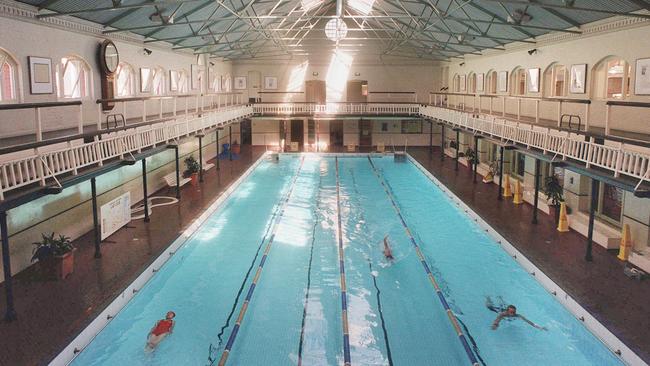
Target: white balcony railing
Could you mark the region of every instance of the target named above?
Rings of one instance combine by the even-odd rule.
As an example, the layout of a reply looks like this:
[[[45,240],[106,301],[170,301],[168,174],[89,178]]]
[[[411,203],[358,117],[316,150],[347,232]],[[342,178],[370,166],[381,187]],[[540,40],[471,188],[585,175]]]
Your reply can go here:
[[[139,152],[143,149],[166,143],[202,130],[225,125],[244,117],[252,115],[253,109],[249,104],[218,109],[205,113],[199,117],[176,119],[150,125],[102,135],[100,139],[96,137],[94,142],[86,143],[78,140],[64,143],[58,148],[48,151],[36,149],[31,149],[22,157],[0,163],[0,200],[3,200],[7,192],[35,183],[45,186],[47,180],[51,179],[58,184],[60,178],[66,174],[76,174],[82,168],[93,165],[101,166],[106,162],[118,157],[123,158],[128,155]]]
[[[267,114],[276,115],[311,114],[325,114],[329,115],[334,114],[365,115],[419,115],[420,104],[396,103],[329,103],[325,104],[303,103],[259,103],[253,105],[254,113],[263,115]]]
[[[423,106],[420,113],[426,117],[446,121],[452,125],[479,132],[509,142],[514,142],[529,147],[533,147],[563,159],[572,159],[584,163],[587,168],[594,166],[610,171],[616,178],[622,174],[635,178],[640,179],[639,184],[648,179],[650,172],[650,155],[630,148],[623,143],[610,141],[605,141],[605,144],[598,144],[592,141],[585,141],[585,135],[549,128],[540,127],[530,124],[514,122],[489,116],[478,116],[465,112],[432,106]]]

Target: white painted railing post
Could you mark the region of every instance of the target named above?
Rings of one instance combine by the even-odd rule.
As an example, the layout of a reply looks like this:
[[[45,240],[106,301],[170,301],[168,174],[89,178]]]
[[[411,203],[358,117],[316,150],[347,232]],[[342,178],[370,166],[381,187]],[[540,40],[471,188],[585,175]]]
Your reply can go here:
[[[625,144],[621,143],[618,151],[614,170],[614,177],[619,177],[622,166],[624,154],[624,145]]]
[[[606,105],[605,122],[605,134],[606,136],[610,134],[610,121],[611,105]]]
[[[42,127],[41,112],[39,107],[35,108],[35,123],[36,137],[36,141],[42,141],[43,139],[43,131]]]

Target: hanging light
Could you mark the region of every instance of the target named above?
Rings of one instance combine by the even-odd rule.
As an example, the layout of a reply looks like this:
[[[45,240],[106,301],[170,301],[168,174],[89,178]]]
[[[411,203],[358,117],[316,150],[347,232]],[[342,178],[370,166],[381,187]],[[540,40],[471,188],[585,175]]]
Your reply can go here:
[[[343,39],[346,37],[348,29],[346,23],[342,19],[338,18],[330,19],[326,24],[325,29],[325,33],[328,39],[334,41],[338,41]]]

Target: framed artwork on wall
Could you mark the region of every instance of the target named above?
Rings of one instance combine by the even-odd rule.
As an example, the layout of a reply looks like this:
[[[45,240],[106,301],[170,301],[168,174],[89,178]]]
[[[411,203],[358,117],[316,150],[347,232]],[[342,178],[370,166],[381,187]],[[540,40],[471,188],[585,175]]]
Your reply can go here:
[[[264,81],[264,89],[271,90],[276,90],[278,87],[278,81],[277,77],[269,76],[265,76]]]
[[[569,89],[570,93],[575,94],[585,94],[586,90],[587,64],[576,64],[571,66],[570,75],[570,80]]]
[[[508,88],[508,72],[506,71],[500,71],[498,75],[498,91],[503,92],[507,92]]]
[[[51,58],[29,56],[28,59],[29,66],[30,88],[31,94],[51,94],[54,92],[52,75],[52,62]]]
[[[247,88],[247,78],[244,76],[236,76],[234,80],[234,89],[239,90],[243,90]]]
[[[479,92],[484,92],[485,89],[484,84],[485,79],[485,75],[484,73],[480,73],[476,75],[476,91]]]
[[[214,68],[210,67],[209,69],[208,67],[208,90],[210,91],[217,92],[221,90],[221,77],[219,76]]]
[[[528,92],[533,93],[539,93],[540,89],[540,68],[534,68],[532,69],[528,69],[527,72],[527,88]]]
[[[150,93],[152,90],[151,80],[152,78],[152,70],[149,68],[140,68],[140,92],[143,93]]]
[[[170,84],[170,91],[176,91],[178,90],[178,86],[179,72],[175,70],[170,70],[169,73],[169,77],[170,81],[169,86]]]
[[[466,82],[467,80],[466,75],[461,75],[460,78],[460,91],[466,91],[467,87]]]
[[[650,95],[650,58],[636,60],[635,83],[635,95]]]

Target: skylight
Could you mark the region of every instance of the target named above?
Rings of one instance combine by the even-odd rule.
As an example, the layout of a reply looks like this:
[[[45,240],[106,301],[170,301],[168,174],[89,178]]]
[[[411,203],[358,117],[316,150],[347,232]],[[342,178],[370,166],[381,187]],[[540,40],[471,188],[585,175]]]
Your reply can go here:
[[[375,0],[348,0],[347,4],[353,9],[364,15],[368,15],[372,10]]]

